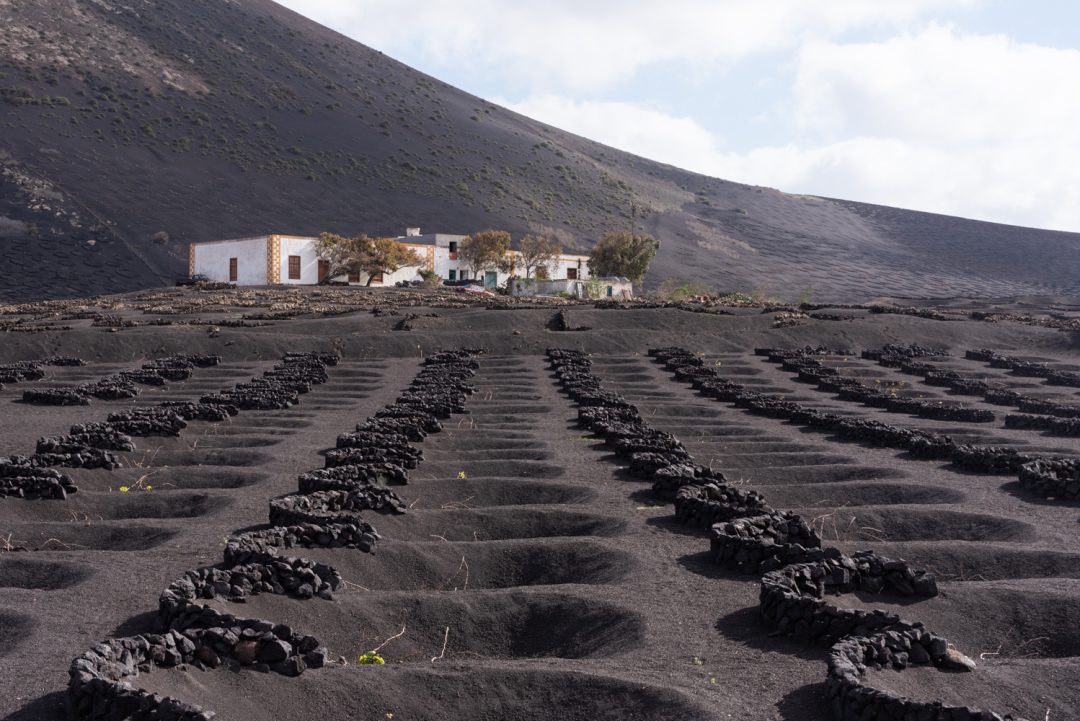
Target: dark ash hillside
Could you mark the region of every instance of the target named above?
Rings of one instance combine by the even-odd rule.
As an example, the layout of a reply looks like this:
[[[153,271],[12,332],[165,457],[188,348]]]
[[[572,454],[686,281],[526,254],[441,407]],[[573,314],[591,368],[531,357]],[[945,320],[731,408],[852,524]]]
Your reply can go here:
[[[186,242],[265,232],[316,234],[321,231],[397,233],[407,224],[453,233],[493,226],[555,234],[569,247],[586,248],[607,228],[636,226],[665,241],[650,281],[674,275],[727,289],[759,289],[791,298],[810,287],[816,299],[861,300],[880,295],[934,296],[1062,293],[1077,289],[1080,237],[778,192],[701,176],[629,155],[527,119],[446,85],[265,0],[186,2],[179,0],[30,0],[0,3],[0,124],[0,240],[6,280],[0,298],[10,300],[121,291],[157,285],[185,272]],[[164,245],[150,240],[160,230],[171,237]]]

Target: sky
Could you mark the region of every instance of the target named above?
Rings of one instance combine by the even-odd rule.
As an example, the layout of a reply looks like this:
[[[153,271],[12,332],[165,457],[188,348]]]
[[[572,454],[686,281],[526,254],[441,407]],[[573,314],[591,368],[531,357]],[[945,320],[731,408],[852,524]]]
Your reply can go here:
[[[541,121],[627,151],[707,175],[799,193],[849,199],[1021,225],[1080,232],[1080,3],[1058,0],[471,0],[278,0],[290,8],[447,83]]]

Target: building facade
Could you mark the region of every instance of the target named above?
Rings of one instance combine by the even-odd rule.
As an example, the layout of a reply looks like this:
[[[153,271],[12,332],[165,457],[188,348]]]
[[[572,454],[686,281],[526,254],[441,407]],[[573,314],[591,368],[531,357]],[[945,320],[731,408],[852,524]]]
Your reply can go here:
[[[189,244],[189,276],[201,275],[213,281],[230,282],[240,285],[314,285],[328,279],[329,263],[319,259],[316,249],[317,238],[285,235],[267,235]],[[503,286],[512,277],[519,275],[519,271],[489,270],[473,273],[459,257],[459,246],[466,236],[445,234],[421,234],[418,228],[409,228],[405,234],[396,239],[400,244],[413,250],[422,262],[419,266],[404,268],[392,273],[380,274],[371,280],[370,286],[381,287],[420,280],[419,271],[426,268],[433,271],[445,281],[476,281],[491,289]],[[547,270],[550,279],[588,280],[588,255],[564,254]],[[329,279],[359,285],[368,285],[368,274],[360,273]],[[515,249],[507,253],[511,260],[520,255]]]
[[[599,300],[604,299],[627,300],[633,298],[633,285],[629,279],[621,277],[594,277],[584,280],[565,279],[547,280],[512,278],[508,283],[508,290],[511,295],[518,297],[547,296],[562,295],[585,300]]]

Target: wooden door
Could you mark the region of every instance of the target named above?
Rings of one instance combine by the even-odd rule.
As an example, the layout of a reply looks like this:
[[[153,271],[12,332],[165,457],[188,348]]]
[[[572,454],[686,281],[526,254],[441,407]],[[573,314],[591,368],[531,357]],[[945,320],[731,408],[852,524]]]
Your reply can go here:
[[[321,283],[325,280],[329,274],[330,270],[330,265],[329,261],[323,260],[318,260],[318,282]]]
[[[229,258],[229,282],[236,282],[238,279],[238,258]]]

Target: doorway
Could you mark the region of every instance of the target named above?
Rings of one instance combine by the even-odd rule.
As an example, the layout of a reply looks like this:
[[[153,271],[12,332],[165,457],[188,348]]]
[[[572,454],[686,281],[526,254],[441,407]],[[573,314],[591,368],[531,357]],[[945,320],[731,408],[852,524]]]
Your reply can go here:
[[[330,263],[326,260],[318,260],[318,282],[321,283],[325,281],[330,271]]]
[[[485,289],[493,290],[498,287],[498,276],[496,271],[485,271],[484,284]]]

